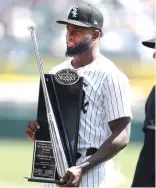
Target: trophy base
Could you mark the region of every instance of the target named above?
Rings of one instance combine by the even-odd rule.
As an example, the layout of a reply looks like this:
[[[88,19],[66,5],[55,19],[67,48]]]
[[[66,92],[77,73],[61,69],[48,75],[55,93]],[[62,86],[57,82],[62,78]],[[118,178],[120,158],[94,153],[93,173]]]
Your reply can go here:
[[[65,184],[66,182],[67,181],[61,182],[58,180],[53,180],[42,178],[32,178],[24,177],[25,180],[31,182],[45,183],[55,183],[61,185]]]

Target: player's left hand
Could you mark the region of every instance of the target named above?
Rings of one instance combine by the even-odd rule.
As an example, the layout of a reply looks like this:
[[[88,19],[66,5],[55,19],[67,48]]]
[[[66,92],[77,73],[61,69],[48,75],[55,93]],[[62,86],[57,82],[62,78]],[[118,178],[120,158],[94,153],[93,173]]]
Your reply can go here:
[[[67,181],[66,183],[60,186],[61,187],[78,187],[81,179],[82,173],[82,167],[80,166],[74,166],[70,168],[69,168],[66,173],[65,175],[61,180],[61,181],[65,181],[63,180]]]

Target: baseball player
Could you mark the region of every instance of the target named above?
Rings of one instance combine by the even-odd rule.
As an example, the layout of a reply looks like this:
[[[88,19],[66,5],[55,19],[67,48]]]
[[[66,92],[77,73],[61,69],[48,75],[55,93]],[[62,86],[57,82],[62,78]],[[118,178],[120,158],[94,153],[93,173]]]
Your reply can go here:
[[[143,128],[144,136],[144,143],[141,151],[140,154],[136,168],[132,184],[132,187],[155,187],[155,129],[156,131],[155,122],[155,85],[154,85],[149,95],[146,103],[145,112],[145,119]],[[154,48],[156,47],[155,42],[156,39],[152,39],[147,41],[142,42],[143,45],[150,48]],[[156,58],[156,50],[153,55],[153,58]]]
[[[129,143],[130,129],[130,124],[132,116],[131,109],[131,101],[129,81],[125,75],[110,61],[107,58],[100,54],[99,45],[99,41],[102,35],[103,19],[102,13],[96,8],[89,4],[80,4],[73,7],[70,12],[67,20],[59,20],[57,23],[66,25],[67,30],[66,41],[67,47],[66,56],[71,57],[61,64],[53,68],[50,72],[54,74],[58,71],[65,68],[74,69],[78,74],[84,78],[83,89],[83,101],[81,110],[78,143],[78,157],[76,165],[70,168],[62,179],[68,181],[62,187],[98,187],[102,188],[106,187],[108,188],[112,186],[113,180],[109,178],[113,176],[113,157],[123,149]],[[35,131],[39,128],[39,124],[36,122],[29,123],[26,127],[26,134],[30,140],[35,140]],[[55,187],[58,185],[50,184],[43,184],[44,187]]]

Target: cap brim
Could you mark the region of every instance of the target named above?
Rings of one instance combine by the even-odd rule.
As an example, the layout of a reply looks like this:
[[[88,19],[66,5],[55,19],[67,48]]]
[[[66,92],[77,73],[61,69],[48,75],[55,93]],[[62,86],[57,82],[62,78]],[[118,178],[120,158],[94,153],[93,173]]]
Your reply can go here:
[[[91,28],[93,26],[90,26],[81,22],[75,20],[71,20],[70,19],[66,20],[60,20],[56,21],[57,23],[67,25],[65,24],[70,24],[78,26]],[[103,35],[103,31],[101,31],[101,38]]]
[[[155,38],[153,39],[152,39],[145,41],[142,42],[143,45],[150,48],[155,48],[155,44],[156,38]]]
[[[69,20],[60,20],[56,21],[57,23],[62,24],[70,24],[83,27],[92,27],[88,25],[83,23],[76,20],[72,20],[68,19]]]

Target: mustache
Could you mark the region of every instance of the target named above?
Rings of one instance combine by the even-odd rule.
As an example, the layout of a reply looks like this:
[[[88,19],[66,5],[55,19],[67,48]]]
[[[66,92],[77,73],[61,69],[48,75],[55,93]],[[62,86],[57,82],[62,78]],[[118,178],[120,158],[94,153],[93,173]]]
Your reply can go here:
[[[67,47],[68,45],[73,44],[76,46],[77,44],[75,42],[71,42],[67,41],[66,42]]]
[[[67,45],[66,55],[65,53],[66,57],[70,56],[68,57],[74,57],[74,56],[82,54],[83,52],[88,50],[90,48],[91,42],[90,40],[86,40],[82,42],[81,42],[77,45],[76,45],[73,47],[68,47]]]

